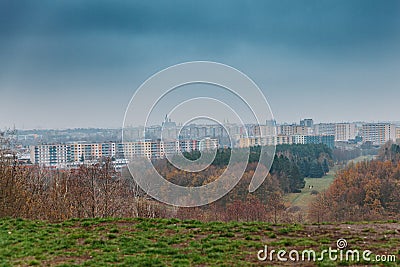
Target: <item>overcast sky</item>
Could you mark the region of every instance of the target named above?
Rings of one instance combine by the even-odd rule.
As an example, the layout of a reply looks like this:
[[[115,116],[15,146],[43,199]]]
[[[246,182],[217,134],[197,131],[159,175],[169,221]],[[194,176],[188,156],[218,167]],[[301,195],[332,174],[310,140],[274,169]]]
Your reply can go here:
[[[52,0],[30,1],[1,0],[0,5],[0,128],[14,126],[21,128],[120,127],[129,101],[136,89],[151,75],[170,65],[193,60],[209,60],[228,64],[246,73],[259,85],[269,102],[275,117],[279,121],[293,122],[309,116],[318,121],[351,121],[362,120],[375,121],[400,120],[400,1],[345,0],[341,1],[310,0],[244,1],[100,1],[56,1]]]

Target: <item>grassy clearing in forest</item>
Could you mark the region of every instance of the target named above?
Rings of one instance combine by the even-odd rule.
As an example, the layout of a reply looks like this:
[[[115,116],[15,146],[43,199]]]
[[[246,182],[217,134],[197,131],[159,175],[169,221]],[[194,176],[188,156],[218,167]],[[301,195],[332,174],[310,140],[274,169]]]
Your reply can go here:
[[[327,173],[329,174],[321,178],[305,178],[306,183],[305,187],[301,191],[301,193],[292,193],[285,195],[285,200],[288,205],[292,206],[297,206],[301,208],[307,214],[309,204],[314,200],[316,196],[315,194],[311,194],[313,190],[318,191],[316,192],[321,192],[327,189],[334,180],[334,173]],[[310,186],[314,187],[311,189],[308,187]]]

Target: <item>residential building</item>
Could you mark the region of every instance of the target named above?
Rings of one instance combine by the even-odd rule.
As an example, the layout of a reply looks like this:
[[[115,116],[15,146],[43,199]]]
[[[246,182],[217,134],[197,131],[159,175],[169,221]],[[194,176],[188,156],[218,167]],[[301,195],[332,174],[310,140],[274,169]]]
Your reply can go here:
[[[298,134],[290,136],[292,137],[292,143],[295,144],[304,144],[306,143],[305,139],[306,135],[302,134]]]
[[[314,125],[314,134],[317,135],[335,135],[336,127],[337,126],[333,123],[320,123]]]
[[[357,134],[356,125],[353,123],[336,123],[335,126],[335,141],[343,141],[354,140]]]
[[[244,148],[244,147],[261,146],[273,145],[292,144],[325,144],[330,148],[334,148],[335,144],[335,135],[303,135],[297,134],[295,135],[279,135],[272,137],[244,137],[240,138],[239,143],[239,147]]]
[[[190,152],[194,150],[204,151],[218,148],[218,140],[211,138],[205,138],[201,140],[179,140],[165,142],[160,140],[148,140],[119,143],[81,143],[77,142],[68,144],[40,145],[30,147],[30,157],[32,163],[44,166],[53,166],[63,168],[70,166],[78,166],[83,163],[93,163],[104,157],[112,158],[121,164],[121,159],[127,160],[139,157],[146,157],[149,159],[154,159],[163,158],[170,154],[175,154],[179,152]]]
[[[30,146],[30,159],[33,164],[37,164],[43,166],[64,166],[71,161],[71,151],[69,146],[64,144],[53,144],[55,145],[50,145]]]
[[[275,145],[277,141],[276,142],[276,137],[271,136],[259,137],[261,136],[258,136],[254,137],[243,137],[239,139],[239,147],[241,148],[257,146],[262,146]]]
[[[390,140],[392,141],[396,141],[396,128],[394,124],[386,123],[367,123],[362,125],[362,132],[363,142],[370,142],[375,145],[380,145],[384,144]]]
[[[278,127],[278,134],[287,135],[305,135],[312,134],[313,131],[312,128],[305,126],[298,125],[294,124],[283,124]]]

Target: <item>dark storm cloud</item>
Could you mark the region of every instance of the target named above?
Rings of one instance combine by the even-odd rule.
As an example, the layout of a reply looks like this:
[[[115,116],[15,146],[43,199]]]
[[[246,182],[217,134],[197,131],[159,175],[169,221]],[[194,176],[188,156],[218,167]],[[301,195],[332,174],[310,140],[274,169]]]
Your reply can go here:
[[[45,0],[2,0],[0,4],[0,94],[8,96],[0,98],[0,126],[15,123],[28,125],[23,109],[6,114],[17,103],[28,108],[34,118],[29,120],[30,125],[57,126],[113,125],[121,116],[133,90],[150,75],[172,64],[193,60],[211,60],[230,64],[250,74],[260,84],[267,88],[278,116],[283,120],[300,117],[294,110],[304,110],[306,115],[313,116],[325,108],[334,109],[336,101],[343,101],[331,95],[369,95],[372,102],[382,92],[391,92],[390,102],[400,97],[398,87],[399,83],[400,41],[400,1],[344,0],[330,1],[318,0],[236,1],[135,1],[71,0],[67,1]],[[357,117],[392,119],[397,111],[395,105],[387,105],[387,109],[378,108],[368,110],[350,100],[349,107],[351,115],[359,111]],[[327,111],[321,119],[353,119],[350,115]],[[45,116],[55,99],[59,99],[57,107],[63,120],[59,120],[57,116]],[[322,99],[332,99],[331,105],[319,104]],[[284,98],[281,92],[285,92],[285,96],[294,95],[296,99]],[[95,98],[92,103],[85,98]],[[313,105],[305,104],[309,100]]]
[[[11,37],[20,34],[63,35],[75,35],[117,33],[122,35],[155,34],[178,36],[183,36],[191,38],[209,38],[225,40],[244,40],[248,42],[261,42],[282,43],[294,46],[299,45],[313,45],[318,44],[324,46],[344,45],[356,42],[371,41],[384,37],[398,34],[399,13],[400,1],[343,0],[339,1],[310,0],[306,1],[293,1],[289,0],[273,1],[163,1],[47,1],[2,1],[0,8],[1,21],[0,28],[1,34]]]
[[[103,68],[105,63],[111,66],[129,64],[133,61],[141,64],[162,57],[169,57],[180,52],[198,54],[197,58],[202,58],[206,55],[214,56],[225,53],[236,53],[235,49],[240,45],[258,46],[261,50],[271,46],[309,53],[321,52],[336,57],[338,53],[362,49],[381,49],[399,38],[399,13],[400,1],[387,1],[353,0],[329,1],[319,0],[297,1],[284,0],[276,1],[244,1],[240,2],[226,1],[99,1],[54,1],[50,0],[36,1],[31,0],[11,1],[0,1],[0,59],[6,62],[17,62],[16,58],[22,56],[21,51],[26,53],[23,64],[27,69],[32,64],[34,68],[47,70],[91,67],[89,71],[96,67]]]

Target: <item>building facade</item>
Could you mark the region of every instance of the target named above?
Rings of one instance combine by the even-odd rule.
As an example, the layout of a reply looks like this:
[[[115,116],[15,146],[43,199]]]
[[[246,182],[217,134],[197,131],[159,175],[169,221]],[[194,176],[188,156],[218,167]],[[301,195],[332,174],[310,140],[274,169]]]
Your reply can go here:
[[[354,140],[357,134],[356,124],[352,123],[336,123],[335,126],[335,141],[343,141]]]
[[[37,164],[43,166],[66,166],[71,160],[71,151],[69,145],[59,144],[55,144],[53,145],[43,145],[31,147],[30,154],[30,159],[33,164]]]
[[[326,144],[329,148],[333,149],[335,145],[335,135],[303,135],[297,134],[295,135],[280,135],[273,137],[272,136],[268,137],[246,137],[240,138],[239,147],[244,148],[244,147],[261,146],[273,145],[294,144]]]
[[[149,140],[129,142],[119,143],[80,143],[43,145],[30,146],[31,156],[31,163],[43,166],[50,166],[61,167],[74,166],[78,163],[91,162],[97,162],[100,158],[126,159],[128,160],[133,158],[146,157],[149,159],[157,159],[166,157],[168,155],[177,154],[179,151],[184,152],[190,152],[195,150],[204,151],[210,150],[218,148],[218,139],[205,138],[201,140],[181,140],[164,142],[160,140]]]
[[[362,125],[362,132],[363,142],[370,142],[375,145],[382,145],[389,141],[391,141],[395,142],[396,140],[396,128],[394,124],[386,123],[368,123]]]

